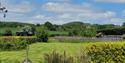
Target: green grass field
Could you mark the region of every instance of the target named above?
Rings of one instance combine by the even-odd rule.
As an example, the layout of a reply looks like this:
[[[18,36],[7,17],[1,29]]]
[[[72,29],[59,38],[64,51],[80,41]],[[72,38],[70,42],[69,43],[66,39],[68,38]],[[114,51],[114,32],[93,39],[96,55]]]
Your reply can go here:
[[[10,29],[14,35],[16,32],[17,31],[21,31],[17,28],[15,28],[9,27],[11,28],[7,27],[3,27],[1,28],[0,26],[0,34],[4,34],[5,32],[5,30]]]
[[[125,44],[125,42],[99,42],[97,43],[37,43],[30,45],[29,56],[29,57],[33,62],[34,63],[42,63],[40,62],[44,63],[43,60],[44,55],[45,53],[49,53],[53,51],[54,50],[55,50],[60,53],[63,53],[64,51],[68,52],[66,53],[72,56],[73,54],[73,56],[77,56],[79,53],[81,49],[82,48],[86,48],[84,47],[89,46],[93,44],[99,45],[102,44],[118,44],[122,45]],[[2,60],[2,63],[19,63],[24,59],[26,55],[25,54],[25,50],[20,50],[22,51],[1,51],[0,54],[0,60]]]
[[[0,35],[5,33],[6,30],[9,29],[12,31],[13,35],[15,35],[17,31],[21,31],[21,28],[15,28],[9,27],[11,28],[7,27],[3,27],[1,28],[0,26]],[[68,34],[68,32],[64,31],[48,31],[48,33],[51,37],[51,35],[56,35],[67,36]]]
[[[46,53],[53,52],[51,51],[56,50],[62,53],[64,52],[62,51],[67,51],[68,54],[72,54],[73,55],[79,53],[76,51],[79,51],[81,46],[84,44],[82,44],[78,43],[80,44],[70,43],[38,43],[30,45],[30,49],[29,53],[30,51],[29,55],[30,59],[34,62],[32,63],[40,63],[38,62],[43,60],[43,54]],[[25,58],[25,50],[21,50],[23,51],[8,51],[0,52],[0,60],[1,58],[3,62],[4,61],[3,63],[13,63],[14,62],[15,63],[14,60],[21,61]]]

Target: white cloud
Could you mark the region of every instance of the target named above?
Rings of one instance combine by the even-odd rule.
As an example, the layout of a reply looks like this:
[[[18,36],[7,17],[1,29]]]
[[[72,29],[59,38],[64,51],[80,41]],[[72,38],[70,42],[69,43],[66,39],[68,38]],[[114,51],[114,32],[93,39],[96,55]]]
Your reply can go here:
[[[25,22],[32,23],[43,23],[47,21],[49,21],[53,23],[54,24],[62,24],[74,21],[81,21],[87,23],[97,23],[102,24],[102,23],[106,24],[110,23],[117,24],[121,24],[123,21],[123,19],[119,18],[117,18],[117,13],[112,11],[106,10],[98,10],[95,8],[94,8],[92,4],[88,3],[84,3],[79,5],[70,3],[66,3],[71,1],[71,0],[57,0],[59,1],[61,2],[54,2],[54,1],[58,1],[56,0],[50,0],[48,1],[53,1],[53,2],[50,2],[43,4],[42,9],[39,9],[39,12],[36,8],[35,12],[30,12],[34,10],[34,8],[32,4],[29,1],[25,0],[24,0],[22,1],[18,4],[13,4],[9,2],[9,3],[10,4],[6,5],[9,10],[9,12],[7,16],[6,20],[13,21]],[[29,13],[34,13],[32,14],[27,14]],[[124,14],[125,12],[125,11],[123,12]],[[26,15],[31,15],[29,16]]]
[[[111,19],[110,19],[109,23],[116,24],[114,25],[118,25],[121,24],[119,25],[123,24],[124,20],[125,22],[125,19],[119,18],[113,18]]]
[[[33,7],[29,1],[26,1],[24,0],[17,4],[15,3],[13,3],[14,0],[12,0],[12,1],[11,3],[11,0],[2,0],[2,4],[7,7],[7,8],[9,11],[10,12],[25,13],[27,13],[33,10]]]
[[[71,18],[73,16],[70,14],[63,14],[57,17],[61,18],[65,18],[63,19],[67,18]]]
[[[125,0],[94,0],[95,2],[99,2],[110,3],[125,3]]]
[[[87,13],[78,14],[78,16],[82,18],[82,17],[85,18],[94,20],[103,19],[109,19],[116,16],[116,13],[111,11],[107,11],[103,12],[105,11],[99,12],[97,12],[93,10],[93,12]]]
[[[78,13],[83,12],[91,12],[90,8],[87,8],[86,5],[81,5],[83,6],[79,5],[74,5],[67,3],[60,3],[48,2],[50,3],[46,3],[43,7],[43,9],[44,9],[51,12],[62,13],[70,12],[71,14],[71,12],[75,13],[73,12],[77,13],[78,11]],[[88,7],[88,4],[87,5]]]
[[[37,23],[45,22],[45,21],[51,21],[53,24],[64,24],[64,23],[72,22],[72,21],[81,21],[86,23],[100,23],[101,24],[101,23],[107,23],[107,24],[111,22],[108,21],[111,20],[112,18],[109,12],[109,17],[108,16],[104,16],[106,14],[104,13],[104,15],[100,13],[100,14],[97,15],[96,14],[92,14],[90,13],[90,15],[87,14],[87,15],[84,15],[84,14],[71,14],[71,13],[63,13],[63,14],[60,14],[55,16],[44,16],[44,18],[43,18],[43,15],[41,15],[42,17],[39,18],[37,18]],[[107,12],[107,15],[108,15],[108,12]],[[114,15],[112,15],[113,17]],[[113,24],[114,22],[112,22]],[[119,24],[118,22],[117,24]],[[37,15],[40,16],[40,15]],[[102,22],[99,21],[102,21]],[[111,17],[111,18],[110,17]],[[35,18],[36,19],[36,18]],[[112,20],[113,21],[113,20]]]
[[[112,11],[108,11],[107,9],[107,11],[97,10],[92,7],[94,6],[89,5],[88,7],[88,4],[78,5],[71,4],[67,3],[56,3],[51,2],[47,3],[41,8],[47,11],[52,13],[56,13],[57,15],[53,17],[52,15],[51,17],[53,21],[56,21],[63,23],[61,24],[73,21],[80,21],[92,23],[99,23],[98,21],[106,21],[104,22],[109,23],[110,19],[115,18],[116,18],[116,13]],[[103,22],[100,22],[101,23]]]
[[[7,12],[7,17],[5,18],[1,18],[1,20],[6,21],[11,21],[24,22],[30,22],[30,19],[27,19],[30,17],[26,15],[29,15],[27,14],[34,10],[33,7],[29,1],[24,0],[18,3],[19,4],[15,3],[12,3],[16,0],[1,0],[2,2],[2,6],[3,6],[7,7],[8,13]]]
[[[52,1],[55,2],[53,1],[58,2],[70,2],[72,0],[47,0],[50,1]]]
[[[123,17],[125,17],[125,9],[123,12]]]
[[[44,19],[46,17],[43,15],[37,15],[32,17],[35,19]]]

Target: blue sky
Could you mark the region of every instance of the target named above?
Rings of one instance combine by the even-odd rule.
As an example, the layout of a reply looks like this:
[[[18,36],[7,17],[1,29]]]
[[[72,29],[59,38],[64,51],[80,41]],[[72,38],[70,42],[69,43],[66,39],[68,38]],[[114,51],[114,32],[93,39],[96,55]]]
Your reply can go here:
[[[7,14],[7,16],[4,20],[4,17],[3,19],[1,14],[1,21],[2,20],[11,22],[10,21],[22,22],[31,23],[37,24],[35,23],[46,23],[44,22],[49,21],[54,24],[62,24],[74,21],[79,21],[87,23],[96,24],[112,24],[121,25],[125,20],[125,0],[1,0],[3,6],[6,6],[9,11]]]

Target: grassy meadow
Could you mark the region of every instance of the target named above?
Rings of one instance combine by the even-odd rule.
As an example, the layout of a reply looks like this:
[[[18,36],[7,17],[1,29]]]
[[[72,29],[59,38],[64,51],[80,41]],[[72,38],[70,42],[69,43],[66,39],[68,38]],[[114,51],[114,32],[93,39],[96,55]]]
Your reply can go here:
[[[0,30],[0,37],[2,33],[3,35],[7,29],[8,29],[12,30],[12,34],[15,35],[16,32],[19,31],[19,28],[11,27],[1,27]]]
[[[89,46],[95,44],[95,45],[108,44],[112,44],[121,45],[125,44],[125,42],[101,42],[87,43],[62,43],[56,42],[53,42],[49,43],[37,43],[30,45],[29,56],[29,57],[32,61],[34,63],[44,63],[44,62],[43,58],[45,53],[49,53],[53,51],[54,50],[55,50],[60,53],[64,53],[62,52],[66,51],[66,53],[72,56],[76,56],[79,55],[80,50],[83,49],[84,49]],[[0,51],[0,61],[3,63],[19,63],[23,60],[24,60],[26,55],[25,50],[21,50],[19,51]]]
[[[6,30],[10,29],[11,30],[13,35],[15,36],[17,31],[21,31],[20,28],[10,27],[0,27],[0,36],[5,33]],[[48,35],[51,36],[56,36],[54,35],[61,36],[67,36],[68,34],[68,32],[64,31],[48,31]]]

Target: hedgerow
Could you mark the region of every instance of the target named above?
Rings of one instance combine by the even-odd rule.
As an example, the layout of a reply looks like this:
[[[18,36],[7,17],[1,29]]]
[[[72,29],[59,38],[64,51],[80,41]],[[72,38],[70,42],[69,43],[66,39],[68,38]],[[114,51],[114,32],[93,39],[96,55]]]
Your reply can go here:
[[[0,50],[4,51],[17,50],[25,49],[27,45],[27,44],[31,44],[37,41],[36,40],[35,38],[22,38],[8,37],[3,37],[5,38],[0,38]]]
[[[26,46],[27,42],[24,40],[16,39],[18,40],[13,40],[9,41],[5,42],[7,41],[1,41],[0,44],[0,50],[1,50],[4,51],[2,50],[6,51],[13,50],[17,50],[24,49]]]
[[[121,45],[107,44],[103,44],[105,45],[100,45],[96,46],[98,45],[93,45],[87,48],[88,51],[87,52],[88,57],[90,57],[91,61],[95,63],[125,63],[125,45]]]

